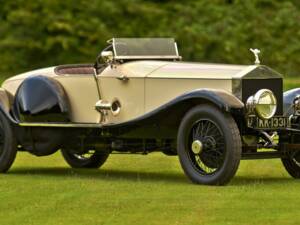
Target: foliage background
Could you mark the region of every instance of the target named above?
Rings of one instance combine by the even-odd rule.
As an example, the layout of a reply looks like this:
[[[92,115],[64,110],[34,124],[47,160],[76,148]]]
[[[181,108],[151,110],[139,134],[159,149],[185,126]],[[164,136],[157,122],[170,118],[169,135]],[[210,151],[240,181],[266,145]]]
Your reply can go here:
[[[204,224],[208,225],[279,224],[299,224],[300,186],[299,180],[293,179],[286,173],[279,160],[268,160],[242,161],[237,175],[229,185],[224,187],[215,187],[199,186],[190,184],[180,168],[177,157],[166,157],[159,153],[155,153],[146,157],[141,155],[112,155],[100,170],[83,170],[69,169],[59,154],[43,158],[34,157],[22,151],[9,174],[0,176],[0,224],[55,224],[123,224]],[[274,0],[109,0],[0,0],[0,79],[24,71],[57,64],[85,62],[92,62],[98,53],[105,45],[105,41],[113,37],[143,37],[170,36],[176,38],[181,52],[185,60],[210,62],[248,64],[253,62],[253,58],[248,49],[254,47],[262,49],[262,62],[293,79],[285,79],[286,87],[299,86],[300,80],[295,78],[300,60],[300,24],[300,1]]]
[[[225,63],[248,64],[253,63],[253,56],[249,52],[250,47],[260,48],[262,52],[261,56],[263,64],[271,66],[286,76],[297,76],[300,63],[300,2],[284,0],[200,0],[196,1],[188,0],[120,0],[116,1],[102,0],[37,0],[33,1],[15,0],[0,0],[0,75],[4,77],[13,75],[20,72],[46,66],[68,63],[93,62],[98,52],[104,47],[107,40],[113,37],[175,37],[184,60]]]

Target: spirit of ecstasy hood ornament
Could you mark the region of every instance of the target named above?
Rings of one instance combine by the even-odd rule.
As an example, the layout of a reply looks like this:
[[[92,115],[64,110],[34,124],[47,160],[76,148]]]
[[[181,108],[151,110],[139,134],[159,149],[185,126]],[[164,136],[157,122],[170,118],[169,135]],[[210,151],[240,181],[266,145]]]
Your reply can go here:
[[[257,65],[261,64],[260,63],[259,56],[257,55],[261,52],[260,51],[259,49],[254,49],[250,48],[250,51],[254,54],[255,58],[255,62],[253,62]]]

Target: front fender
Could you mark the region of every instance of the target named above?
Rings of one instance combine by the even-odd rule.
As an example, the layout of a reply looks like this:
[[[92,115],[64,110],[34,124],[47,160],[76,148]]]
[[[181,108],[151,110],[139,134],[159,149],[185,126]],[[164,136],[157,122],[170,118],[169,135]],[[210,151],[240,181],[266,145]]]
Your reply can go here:
[[[284,91],[283,98],[283,109],[284,115],[289,116],[293,114],[293,106],[292,108],[294,98],[299,95],[300,95],[300,88],[296,88],[294,89],[289,90],[285,92]]]
[[[212,103],[222,110],[229,112],[233,109],[241,109],[244,107],[244,103],[235,96],[232,94],[226,91],[215,89],[199,89],[188,92],[176,98],[172,101],[170,103],[182,102],[192,100],[204,100],[208,102]]]
[[[160,129],[157,127],[178,127],[182,118],[187,111],[196,105],[201,104],[207,104],[207,103],[215,105],[216,107],[225,112],[231,112],[235,110],[243,109],[244,105],[245,104],[236,97],[230,93],[222,90],[210,89],[197,89],[179,96],[152,111],[149,112],[138,118],[125,122],[117,124],[109,124],[103,125],[104,128],[113,129],[118,128],[120,133],[128,132],[132,128],[153,126],[156,133]],[[171,130],[176,131],[176,128]]]

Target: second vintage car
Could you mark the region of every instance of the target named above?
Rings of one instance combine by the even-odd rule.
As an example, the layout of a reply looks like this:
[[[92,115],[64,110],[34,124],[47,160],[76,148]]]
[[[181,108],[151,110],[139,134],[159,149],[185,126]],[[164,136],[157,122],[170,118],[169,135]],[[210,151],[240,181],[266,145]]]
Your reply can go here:
[[[98,168],[104,163],[110,154],[116,152],[145,154],[159,150],[167,155],[177,155],[185,173],[194,183],[216,185],[227,184],[235,174],[242,159],[281,158],[284,166],[294,178],[300,178],[300,138],[299,134],[300,90],[296,89],[283,93],[283,78],[279,73],[266,66],[259,64],[258,49],[252,50],[256,59],[254,65],[230,65],[182,62],[174,38],[113,38],[99,55],[94,64],[63,65],[32,71],[9,78],[1,85],[0,94],[0,171],[5,172],[10,168],[18,151],[27,151],[38,156],[46,156],[61,150],[63,156],[69,165],[76,168]]]

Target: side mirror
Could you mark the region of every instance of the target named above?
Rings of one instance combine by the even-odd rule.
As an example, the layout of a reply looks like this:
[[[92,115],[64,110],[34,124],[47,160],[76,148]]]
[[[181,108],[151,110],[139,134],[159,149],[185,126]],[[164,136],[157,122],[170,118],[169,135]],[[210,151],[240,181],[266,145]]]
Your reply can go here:
[[[112,62],[114,57],[113,56],[113,52],[111,51],[102,51],[101,54],[101,56],[104,62],[109,63],[111,63]]]

